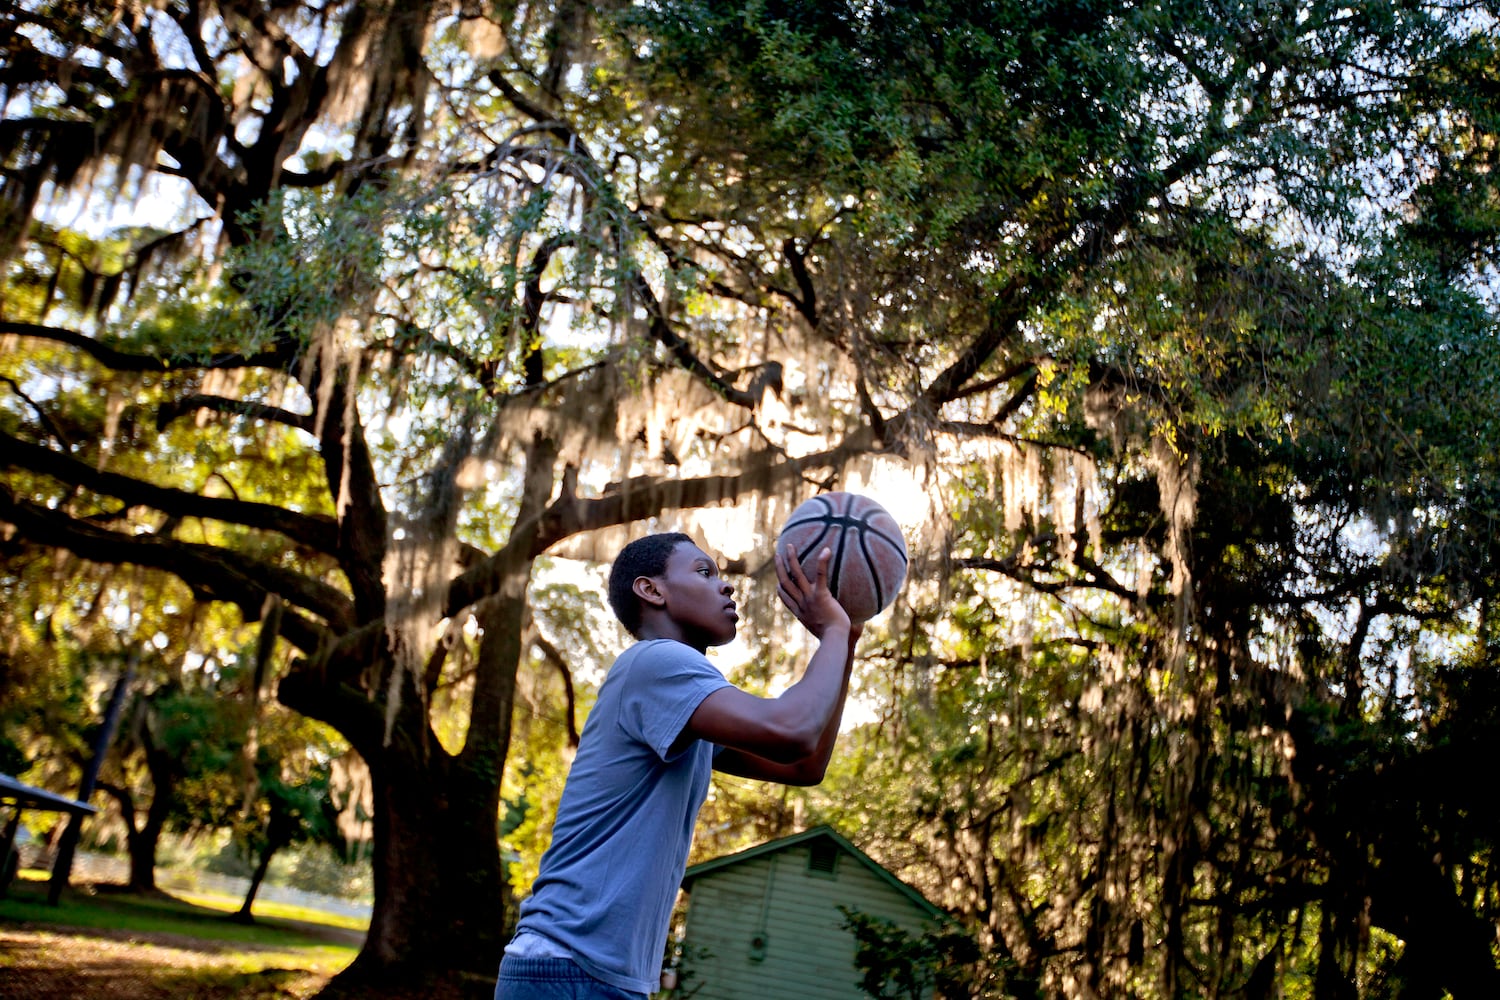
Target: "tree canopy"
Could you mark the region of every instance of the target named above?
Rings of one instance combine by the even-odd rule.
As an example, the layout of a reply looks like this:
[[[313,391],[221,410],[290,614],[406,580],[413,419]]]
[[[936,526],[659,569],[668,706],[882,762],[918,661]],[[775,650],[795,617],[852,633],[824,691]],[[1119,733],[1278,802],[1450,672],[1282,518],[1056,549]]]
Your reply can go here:
[[[1310,982],[1318,996],[1495,992],[1494,808],[1451,767],[1494,746],[1493,592],[1500,351],[1495,328],[1495,10],[1469,2],[1103,4],[1082,0],[854,4],[778,0],[623,3],[29,3],[1,13],[0,254],[3,260],[0,517],[5,577],[41,621],[82,592],[65,581],[122,565],[165,576],[260,630],[258,666],[286,706],[333,726],[369,764],[375,788],[375,923],[349,982],[443,969],[494,975],[507,891],[495,835],[519,676],[533,654],[573,685],[556,637],[591,618],[539,573],[559,557],[606,558],[624,535],[728,503],[757,515],[726,535],[724,555],[758,582],[776,520],[811,490],[878,483],[877,469],[904,469],[934,502],[907,598],[867,642],[870,693],[886,700],[888,724],[863,743],[889,809],[808,799],[882,841],[972,923],[1014,992],[1266,995]],[[763,643],[758,669],[784,668],[784,644]],[[767,601],[755,631],[779,635]]]

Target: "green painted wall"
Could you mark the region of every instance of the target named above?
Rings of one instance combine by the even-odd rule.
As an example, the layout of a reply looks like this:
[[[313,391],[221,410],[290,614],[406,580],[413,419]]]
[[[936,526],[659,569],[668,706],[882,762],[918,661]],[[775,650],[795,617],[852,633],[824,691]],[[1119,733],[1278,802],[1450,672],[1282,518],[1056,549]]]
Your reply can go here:
[[[680,984],[697,1000],[860,1000],[868,997],[857,987],[853,936],[842,927],[841,905],[889,920],[915,934],[926,926],[925,916],[910,899],[854,857],[839,849],[833,875],[808,870],[813,841],[727,866],[700,876],[692,883],[685,930],[685,969],[693,974]],[[763,958],[752,958],[753,939],[764,931]]]

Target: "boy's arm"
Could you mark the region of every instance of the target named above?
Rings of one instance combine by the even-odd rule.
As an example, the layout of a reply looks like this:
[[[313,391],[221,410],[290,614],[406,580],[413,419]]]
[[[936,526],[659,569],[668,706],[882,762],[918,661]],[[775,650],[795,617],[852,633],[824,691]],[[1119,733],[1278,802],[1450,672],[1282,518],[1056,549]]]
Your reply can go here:
[[[813,752],[799,760],[784,763],[721,743],[724,748],[714,759],[714,770],[742,777],[791,785],[816,785],[823,780],[840,729],[843,706],[846,700],[856,645],[863,625],[854,625],[851,629],[847,645],[848,651],[836,708],[820,735]],[[721,694],[738,689],[725,689]]]
[[[853,649],[859,633],[826,586],[830,550],[820,553],[815,580],[810,584],[794,556],[777,557],[778,594],[803,624],[820,640],[800,680],[777,698],[761,698],[729,686],[706,697],[687,722],[678,742],[699,738],[722,746],[714,767],[731,773],[795,784],[814,784],[821,780],[837,736],[852,663]]]

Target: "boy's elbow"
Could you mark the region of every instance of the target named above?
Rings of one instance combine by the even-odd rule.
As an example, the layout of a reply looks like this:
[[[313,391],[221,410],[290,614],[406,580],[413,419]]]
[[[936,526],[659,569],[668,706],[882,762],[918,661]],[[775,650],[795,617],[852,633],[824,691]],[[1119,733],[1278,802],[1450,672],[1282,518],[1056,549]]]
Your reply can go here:
[[[805,787],[816,786],[824,780],[827,770],[827,761],[817,762],[805,761],[797,767],[795,773],[787,784],[799,787]]]
[[[788,735],[777,740],[774,745],[758,752],[762,756],[779,764],[796,766],[799,768],[807,763],[818,751],[818,744],[816,740],[810,740]]]
[[[806,763],[818,756],[823,749],[821,732],[801,735],[794,744],[795,750],[794,760],[800,763]],[[826,759],[820,767],[826,768]]]
[[[797,786],[806,787],[820,784],[825,778],[831,758],[831,747],[819,739],[808,750],[793,761],[788,762],[791,766],[792,773],[786,783]]]

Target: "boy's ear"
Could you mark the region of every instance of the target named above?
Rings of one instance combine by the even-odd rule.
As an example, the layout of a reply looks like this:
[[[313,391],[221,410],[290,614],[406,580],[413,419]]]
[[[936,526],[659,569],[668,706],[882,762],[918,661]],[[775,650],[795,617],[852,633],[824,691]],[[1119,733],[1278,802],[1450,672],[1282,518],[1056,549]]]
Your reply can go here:
[[[632,584],[632,590],[642,602],[655,607],[665,607],[665,596],[661,591],[656,580],[651,577],[642,575],[635,578]]]

